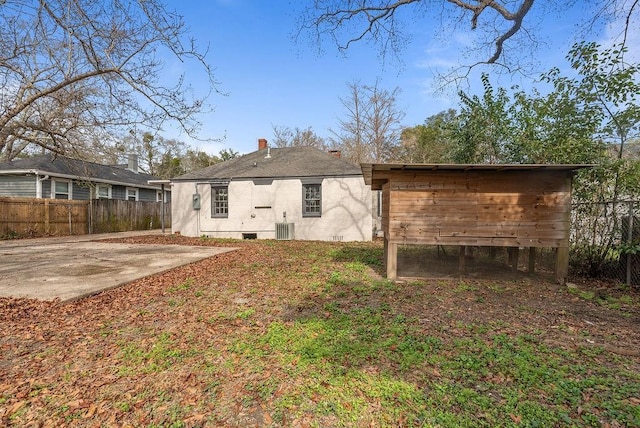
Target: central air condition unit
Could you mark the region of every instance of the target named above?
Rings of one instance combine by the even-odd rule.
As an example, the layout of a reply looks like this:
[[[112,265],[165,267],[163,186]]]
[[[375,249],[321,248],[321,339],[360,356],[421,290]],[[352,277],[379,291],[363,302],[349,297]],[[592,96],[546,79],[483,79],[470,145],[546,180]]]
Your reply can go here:
[[[294,223],[275,223],[276,237],[277,240],[294,240]]]

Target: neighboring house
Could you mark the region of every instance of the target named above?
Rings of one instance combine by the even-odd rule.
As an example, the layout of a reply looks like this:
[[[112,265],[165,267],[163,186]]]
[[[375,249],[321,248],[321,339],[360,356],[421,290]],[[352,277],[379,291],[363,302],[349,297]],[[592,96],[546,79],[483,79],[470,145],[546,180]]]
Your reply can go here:
[[[135,156],[130,156],[128,165],[118,166],[110,166],[48,154],[0,163],[0,196],[17,197],[79,200],[98,199],[111,199],[145,201],[162,201],[161,184],[148,184],[148,180],[155,180],[159,177],[139,172]],[[165,202],[169,199],[170,193],[165,190]]]
[[[372,197],[370,186],[366,185],[360,168],[339,157],[339,152],[326,153],[311,147],[267,148],[266,140],[260,139],[258,151],[172,179],[172,231],[189,236],[208,236],[226,238],[290,239],[336,241],[366,241],[372,239]]]

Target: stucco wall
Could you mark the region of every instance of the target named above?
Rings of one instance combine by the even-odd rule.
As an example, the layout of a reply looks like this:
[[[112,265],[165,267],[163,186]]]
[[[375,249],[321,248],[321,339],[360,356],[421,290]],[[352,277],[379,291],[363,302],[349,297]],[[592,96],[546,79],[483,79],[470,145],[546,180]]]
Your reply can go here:
[[[283,213],[286,212],[286,222],[295,224],[295,239],[308,240],[366,241],[372,239],[372,194],[369,186],[365,185],[362,176],[348,178],[325,178],[322,183],[322,216],[318,218],[302,217],[302,182],[298,179],[275,180],[270,184],[256,184],[252,181],[230,181],[229,186],[229,217],[220,219],[211,217],[211,185],[206,183],[182,182],[174,183],[172,189],[172,230],[187,236],[208,236],[226,238],[242,238],[244,233],[256,233],[258,239],[275,239],[275,223],[283,222]],[[201,210],[192,210],[192,196],[196,191],[196,187],[201,199]]]

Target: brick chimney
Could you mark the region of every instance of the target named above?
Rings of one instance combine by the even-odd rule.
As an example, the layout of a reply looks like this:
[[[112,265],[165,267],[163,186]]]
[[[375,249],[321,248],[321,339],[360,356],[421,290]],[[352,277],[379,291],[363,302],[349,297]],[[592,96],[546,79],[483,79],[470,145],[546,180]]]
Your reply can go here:
[[[259,139],[258,140],[258,150],[263,150],[267,148],[268,144],[267,139],[261,138]]]
[[[341,151],[339,150],[329,150],[329,154],[337,158],[341,158]]]

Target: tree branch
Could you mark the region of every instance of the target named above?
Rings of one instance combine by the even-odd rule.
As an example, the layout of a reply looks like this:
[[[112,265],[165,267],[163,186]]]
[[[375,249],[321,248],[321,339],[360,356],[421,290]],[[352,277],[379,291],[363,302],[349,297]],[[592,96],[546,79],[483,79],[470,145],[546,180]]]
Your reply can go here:
[[[205,60],[206,53],[196,49],[193,39],[185,39],[186,29],[180,16],[167,11],[160,0],[113,0],[97,2],[92,0],[7,0],[0,10],[0,82],[4,88],[0,98],[0,154],[20,145],[13,142],[24,137],[33,142],[35,137],[53,138],[60,147],[82,146],[92,133],[103,135],[116,129],[139,124],[157,130],[167,121],[175,122],[189,135],[194,137],[199,124],[195,117],[206,109],[205,100],[216,88],[213,70]],[[168,77],[162,73],[164,63],[157,58],[168,54],[183,62],[195,62],[207,76],[210,86],[196,97],[186,87],[186,73],[167,86],[163,83]],[[189,66],[188,73],[195,68]]]

